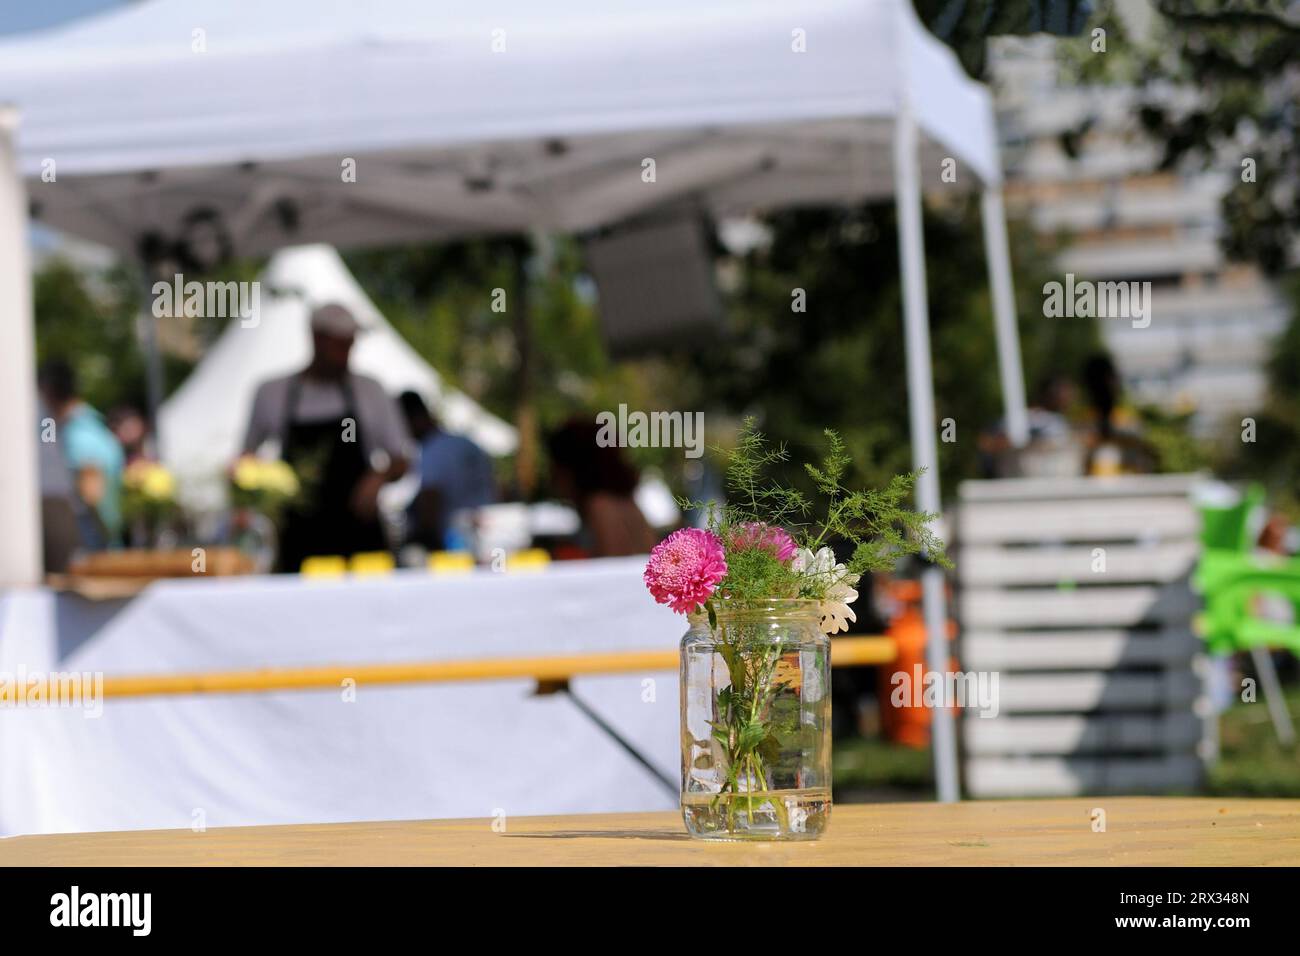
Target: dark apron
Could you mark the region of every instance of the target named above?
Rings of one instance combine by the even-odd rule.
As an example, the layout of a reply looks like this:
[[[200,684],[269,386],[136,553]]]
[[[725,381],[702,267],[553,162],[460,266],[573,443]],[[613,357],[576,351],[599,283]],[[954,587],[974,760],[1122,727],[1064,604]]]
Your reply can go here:
[[[282,435],[281,456],[301,478],[304,499],[284,511],[281,523],[276,571],[296,573],[305,558],[322,555],[352,555],[359,552],[386,551],[388,547],[379,519],[360,519],[350,507],[350,499],[360,479],[370,470],[350,379],[346,375],[339,383],[344,399],[344,414],[319,421],[303,422],[294,421],[301,390],[301,376],[293,376],[289,385]],[[344,442],[342,419],[351,418],[356,424],[354,441]]]

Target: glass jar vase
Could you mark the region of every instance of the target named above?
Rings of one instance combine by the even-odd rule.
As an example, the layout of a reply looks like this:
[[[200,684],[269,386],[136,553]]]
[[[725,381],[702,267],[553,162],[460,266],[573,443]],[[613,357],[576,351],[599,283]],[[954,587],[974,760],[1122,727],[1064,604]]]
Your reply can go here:
[[[807,840],[819,838],[828,824],[831,804],[830,670],[828,638],[821,632],[817,601],[776,600],[744,608],[719,607],[712,622],[705,613],[693,614],[680,651],[682,779],[681,806],[687,829],[693,837],[717,840]]]

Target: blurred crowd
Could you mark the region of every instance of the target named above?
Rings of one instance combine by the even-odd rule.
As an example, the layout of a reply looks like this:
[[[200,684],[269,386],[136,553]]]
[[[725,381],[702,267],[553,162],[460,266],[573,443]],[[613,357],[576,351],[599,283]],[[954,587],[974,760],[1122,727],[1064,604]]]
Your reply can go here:
[[[240,454],[277,459],[292,467],[302,490],[276,517],[274,570],[293,573],[312,556],[472,550],[480,511],[504,498],[490,457],[469,438],[449,431],[416,391],[390,396],[379,381],[351,369],[352,347],[366,329],[346,307],[329,303],[314,310],[310,320],[312,355],[305,369],[261,383],[254,396]],[[135,462],[156,460],[156,449],[144,414],[134,407],[114,408],[106,415],[82,399],[72,365],[61,357],[44,362],[40,370],[41,488],[47,571],[65,571],[75,553],[118,549],[137,542],[123,509],[124,479]],[[577,528],[553,549],[559,557],[600,557],[646,553],[658,539],[634,498],[641,478],[619,448],[599,445],[594,420],[573,418],[546,437],[551,491],[577,514]],[[381,513],[381,492],[405,477],[411,491],[394,527]]]

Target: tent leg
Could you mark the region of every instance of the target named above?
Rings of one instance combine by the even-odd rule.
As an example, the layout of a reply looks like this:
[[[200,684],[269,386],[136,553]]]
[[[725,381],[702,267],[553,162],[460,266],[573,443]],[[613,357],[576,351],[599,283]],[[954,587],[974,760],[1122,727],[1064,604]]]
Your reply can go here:
[[[527,269],[528,243],[521,239],[511,244],[516,287],[512,325],[518,356],[515,385],[516,393],[516,425],[518,437],[515,466],[517,491],[526,500],[530,498],[537,484],[538,448],[538,425],[534,383],[536,352],[530,317],[530,293]]]
[[[146,366],[146,416],[154,441],[154,453],[161,461],[162,453],[158,422],[158,416],[164,397],[164,378],[161,354],[157,334],[158,320],[153,311],[154,264],[142,257],[140,261],[142,314],[140,318]]]
[[[922,204],[918,168],[917,135],[914,121],[905,103],[899,114],[895,139],[894,170],[903,293],[903,303],[910,428],[914,468],[924,469],[917,482],[917,505],[922,511],[938,514],[941,510],[922,221]],[[947,673],[949,666],[946,584],[942,569],[931,565],[922,572],[923,614],[927,632],[926,658],[928,672]],[[938,800],[952,803],[960,798],[958,778],[954,714],[948,707],[933,709],[932,740]]]
[[[1250,654],[1261,685],[1266,703],[1279,743],[1286,749],[1294,746],[1296,739],[1296,731],[1288,710],[1286,700],[1269,649],[1261,646],[1251,647]]]
[[[0,587],[36,586],[42,578],[39,480],[38,475],[38,424],[34,380],[35,354],[31,280],[28,253],[26,197],[10,135],[17,125],[17,111],[0,105],[0,410],[0,445],[5,451],[0,477]]]
[[[987,187],[982,194],[981,210],[986,254],[991,286],[998,359],[1007,435],[1013,447],[1020,448],[1026,446],[1029,437],[1025,393],[1004,210],[1000,187]]]

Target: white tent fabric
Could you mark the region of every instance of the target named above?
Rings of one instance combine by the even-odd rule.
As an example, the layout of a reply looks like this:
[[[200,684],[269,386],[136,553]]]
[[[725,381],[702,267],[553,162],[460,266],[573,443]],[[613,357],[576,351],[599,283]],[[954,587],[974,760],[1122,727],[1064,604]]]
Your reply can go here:
[[[33,363],[29,360],[33,350],[32,295],[26,243],[26,213],[11,135],[17,120],[15,112],[0,105],[0,354],[15,357],[15,367],[0,369],[0,444],[6,451],[0,470],[0,527],[9,544],[0,547],[0,585],[34,586],[40,579],[40,511],[37,479],[36,412]]]
[[[524,679],[379,686],[358,678],[354,686],[268,693],[93,698],[94,677],[84,681],[83,706],[0,707],[0,837],[28,833],[449,817],[492,817],[671,809],[675,797],[562,693],[537,695],[535,681]],[[404,571],[380,578],[304,582],[288,577],[159,582],[120,609],[32,588],[0,593],[0,674],[124,675],[562,655],[640,650],[674,651],[684,628],[680,617],[645,596],[642,558],[558,563],[540,571],[439,576]],[[679,759],[678,697],[674,672],[650,672],[575,678],[572,691],[665,776],[676,777]]]
[[[17,102],[26,114],[19,143],[37,219],[118,248],[134,250],[143,234],[177,235],[185,216],[198,209],[219,211],[238,251],[257,252],[295,242],[328,241],[340,246],[493,231],[583,231],[677,200],[691,200],[720,215],[791,203],[824,203],[892,194],[892,125],[905,99],[920,130],[923,166],[938,185],[941,159],[957,159],[960,185],[1000,182],[991,105],[985,89],[966,78],[952,54],[920,26],[907,0],[669,0],[651,5],[572,0],[560,5],[498,0],[467,5],[439,0],[280,0],[152,0],[59,30],[0,43],[0,101]],[[642,182],[642,160],[656,160],[655,183]],[[345,161],[356,161],[356,182],[343,182]]]
[[[344,304],[369,328],[355,341],[352,370],[377,379],[391,396],[409,389],[420,393],[450,431],[467,435],[492,455],[512,453],[516,443],[516,430],[442,382],[441,376],[391,326],[348,271],[337,251],[326,244],[286,248],[273,256],[260,278],[259,313],[232,320],[185,382],[159,407],[159,441],[167,464],[182,477],[199,477],[222,472],[240,451],[255,389],[261,381],[305,367],[310,357],[310,309],[329,301]]]

